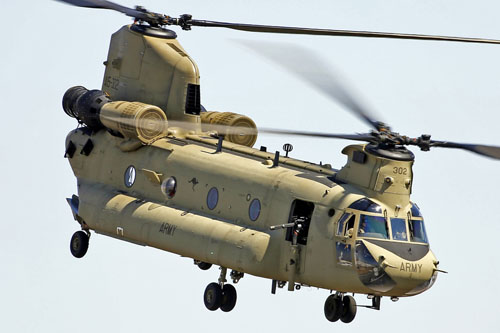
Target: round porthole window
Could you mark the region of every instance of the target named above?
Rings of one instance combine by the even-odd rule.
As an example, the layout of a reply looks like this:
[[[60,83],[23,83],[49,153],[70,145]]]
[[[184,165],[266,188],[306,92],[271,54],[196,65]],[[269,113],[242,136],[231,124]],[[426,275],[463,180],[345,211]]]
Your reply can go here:
[[[168,198],[173,198],[176,192],[176,181],[175,177],[169,177],[162,182],[161,186],[161,190],[164,195]]]
[[[125,186],[129,188],[132,187],[135,182],[136,176],[136,170],[134,166],[132,165],[126,169],[124,176],[124,180]]]
[[[218,200],[218,191],[216,187],[212,187],[209,191],[207,197],[207,207],[211,210],[212,210],[217,206]]]
[[[249,207],[249,216],[252,221],[253,221],[257,220],[260,214],[261,208],[261,204],[259,200],[257,199],[253,199]]]

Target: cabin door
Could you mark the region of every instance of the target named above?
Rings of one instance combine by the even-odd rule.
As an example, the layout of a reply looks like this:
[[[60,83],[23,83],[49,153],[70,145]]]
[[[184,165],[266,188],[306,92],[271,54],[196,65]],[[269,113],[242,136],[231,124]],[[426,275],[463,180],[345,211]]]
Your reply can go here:
[[[296,276],[304,272],[305,266],[306,251],[305,247],[307,246],[309,228],[314,208],[314,203],[296,199],[292,203],[288,223],[290,227],[286,228],[285,237],[285,246],[283,246],[282,261],[288,276],[288,289],[293,290],[295,286]]]

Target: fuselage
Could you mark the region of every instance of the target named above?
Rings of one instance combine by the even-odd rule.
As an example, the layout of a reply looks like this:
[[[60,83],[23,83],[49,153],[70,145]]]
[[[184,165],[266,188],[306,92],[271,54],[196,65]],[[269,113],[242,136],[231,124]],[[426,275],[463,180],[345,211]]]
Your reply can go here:
[[[426,239],[417,237],[416,228],[420,226],[424,233],[422,218],[408,200],[396,205],[394,196],[385,204],[382,194],[368,200],[370,193],[355,184],[340,180],[342,174],[328,167],[280,156],[279,164],[273,162],[274,154],[224,141],[222,152],[216,152],[217,139],[201,135],[188,135],[182,138],[166,137],[147,145],[114,136],[104,130],[93,132],[80,127],[68,135],[66,146],[71,142],[76,148],[69,160],[78,182],[79,203],[76,213],[84,226],[99,233],[135,243],[154,247],[256,276],[333,290],[386,296],[409,296],[427,290],[434,282],[437,263]],[[294,222],[301,227],[270,230],[270,226]],[[368,209],[362,205],[366,200],[375,205]],[[367,222],[374,230],[366,233],[364,229]]]

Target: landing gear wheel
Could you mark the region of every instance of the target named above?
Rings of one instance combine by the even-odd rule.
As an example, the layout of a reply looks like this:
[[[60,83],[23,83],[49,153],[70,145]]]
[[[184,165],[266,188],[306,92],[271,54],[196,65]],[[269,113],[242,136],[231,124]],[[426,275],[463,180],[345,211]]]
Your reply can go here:
[[[232,310],[235,306],[237,299],[237,294],[236,290],[233,285],[229,284],[225,284],[222,289],[222,302],[220,308],[223,312],[228,312]]]
[[[196,265],[202,270],[207,270],[211,268],[212,266],[212,264],[204,262],[201,262],[201,261]]]
[[[343,300],[342,301],[343,305],[343,309],[342,314],[340,318],[341,321],[345,323],[349,323],[353,321],[356,315],[357,310],[356,303],[355,299],[351,296],[344,296]]]
[[[204,294],[204,303],[207,309],[211,311],[215,311],[216,310],[220,307],[222,303],[223,297],[222,289],[218,283],[210,283],[206,288]]]
[[[332,322],[336,322],[340,318],[343,313],[343,303],[341,299],[341,298],[336,295],[331,295],[326,299],[324,307],[324,312],[326,319]]]
[[[77,258],[82,258],[86,253],[88,248],[89,242],[89,237],[87,233],[83,231],[78,231],[73,234],[73,235],[70,242],[70,250],[73,256]]]

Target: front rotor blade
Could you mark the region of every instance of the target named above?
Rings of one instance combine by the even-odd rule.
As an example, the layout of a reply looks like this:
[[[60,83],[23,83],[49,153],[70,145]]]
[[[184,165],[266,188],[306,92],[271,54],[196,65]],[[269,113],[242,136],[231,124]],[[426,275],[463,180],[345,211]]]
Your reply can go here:
[[[374,137],[370,134],[337,134],[305,131],[287,130],[268,128],[260,128],[256,129],[247,127],[203,123],[202,126],[205,132],[212,132],[214,131],[221,135],[256,135],[259,133],[282,135],[290,135],[311,137],[344,139],[349,140],[369,142],[375,141]],[[178,127],[183,128],[190,128],[193,124],[193,123],[180,120],[168,120],[168,128]],[[137,126],[136,121],[132,119],[126,119],[116,116],[111,117],[107,116],[106,119],[130,126]],[[164,120],[156,120],[162,122]]]
[[[331,138],[351,140],[358,141],[370,142],[375,141],[373,136],[370,134],[340,134],[326,133],[316,132],[302,131],[286,130],[266,128],[259,128],[259,133],[273,134],[280,135],[290,135],[310,137],[327,138]]]
[[[311,51],[293,44],[279,43],[238,41],[243,45],[281,66],[298,77],[298,78],[307,82],[326,96],[332,100],[341,104],[363,120],[376,130],[380,130],[380,124],[372,114],[363,106],[358,101],[340,81],[337,74],[333,73],[329,66],[323,60],[323,59]]]
[[[442,141],[431,141],[430,146],[435,147],[456,148],[466,150],[481,155],[489,157],[495,159],[500,159],[500,147],[498,146],[481,145],[475,144],[465,144],[452,142]]]
[[[374,38],[404,39],[421,40],[449,41],[458,42],[479,43],[500,44],[500,40],[477,38],[458,37],[415,34],[378,32],[345,30],[320,29],[312,28],[292,27],[261,25],[235,23],[200,20],[192,20],[188,23],[193,26],[216,27],[252,32],[274,33],[285,34],[318,35],[329,36],[363,37]]]
[[[102,0],[56,0],[58,1],[80,7],[92,8],[105,9],[109,9],[117,11],[129,16],[140,19],[144,19],[149,18],[147,14],[143,12],[114,3],[110,1]]]

